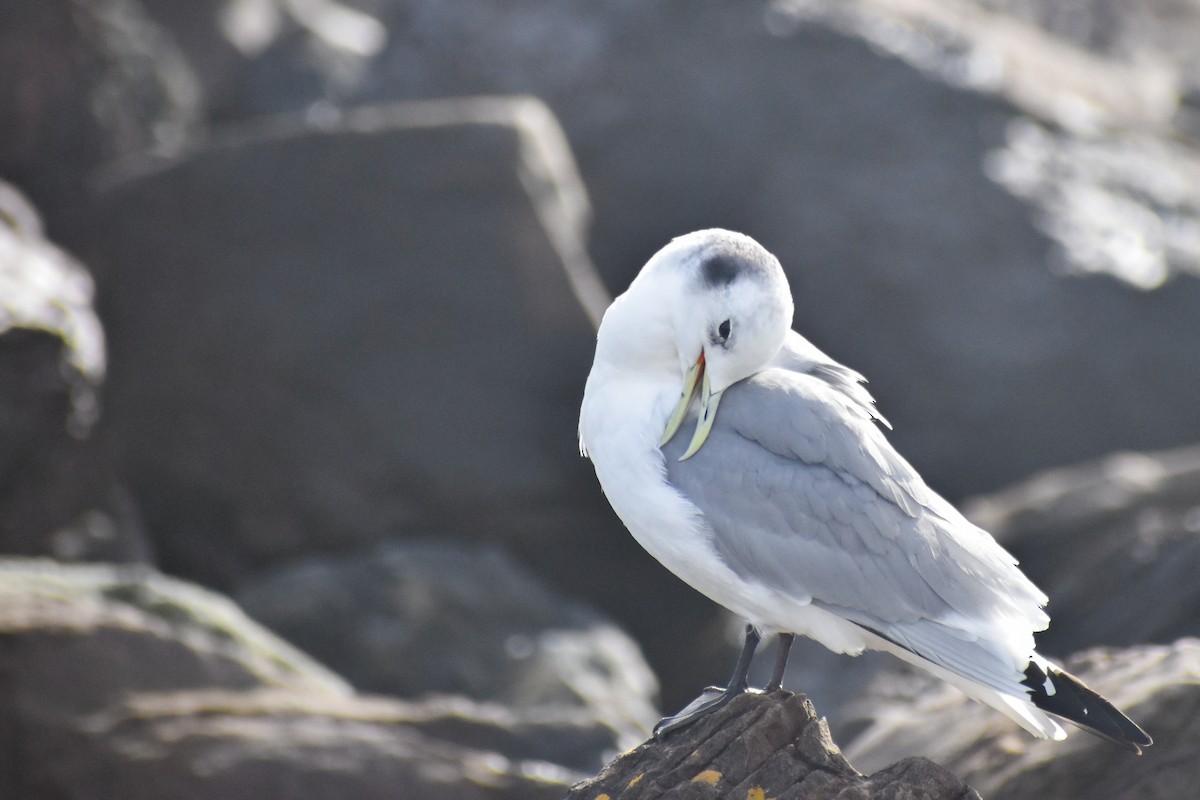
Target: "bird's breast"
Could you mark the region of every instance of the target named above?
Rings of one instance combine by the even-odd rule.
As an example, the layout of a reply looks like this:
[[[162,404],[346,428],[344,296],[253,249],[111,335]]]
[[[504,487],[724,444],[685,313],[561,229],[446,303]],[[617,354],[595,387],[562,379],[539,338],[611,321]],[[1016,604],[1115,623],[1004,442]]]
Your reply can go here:
[[[583,442],[604,492],[615,512],[641,546],[675,575],[723,605],[734,607],[729,594],[741,582],[722,560],[712,545],[711,533],[701,511],[669,482],[659,442],[671,410],[678,400],[679,387],[616,382],[588,386],[581,415]]]
[[[659,443],[672,407],[678,398],[678,387],[648,381],[612,380],[601,382],[589,381],[581,414],[582,443],[595,468],[601,487],[616,512],[637,540],[668,567],[683,543],[672,545],[671,541],[692,540],[693,546],[699,538],[698,525],[700,511],[669,484]]]

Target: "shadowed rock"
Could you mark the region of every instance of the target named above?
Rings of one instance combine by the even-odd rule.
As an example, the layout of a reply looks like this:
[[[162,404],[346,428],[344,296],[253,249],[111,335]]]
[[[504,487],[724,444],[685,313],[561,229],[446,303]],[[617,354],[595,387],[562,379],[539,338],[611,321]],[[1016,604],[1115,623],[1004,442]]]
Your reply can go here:
[[[525,710],[552,707],[580,707],[613,730],[622,749],[640,741],[658,719],[653,703],[658,684],[636,645],[625,633],[586,605],[546,588],[497,547],[471,547],[448,540],[427,539],[393,543],[348,557],[311,558],[255,578],[235,595],[247,612],[348,679],[357,689],[411,698],[430,693],[455,694]]]
[[[194,76],[169,35],[149,19],[139,2],[127,0],[94,0],[84,3],[67,0],[46,0],[34,3],[0,2],[0,60],[5,75],[0,87],[0,174],[21,186],[57,226],[76,214],[88,215],[87,183],[90,171],[105,160],[156,145],[178,144],[199,122],[202,102]]]
[[[93,304],[94,284],[85,266],[45,237],[41,217],[19,191],[0,180],[0,553],[30,556],[53,556],[64,560],[147,561],[150,551],[124,492],[118,486],[109,441],[99,425],[106,356],[104,335]]]
[[[108,412],[122,444],[132,487],[157,538],[165,569],[226,587],[251,570],[304,554],[371,543],[405,532],[455,529],[506,539],[514,551],[561,562],[549,541],[575,545],[612,518],[576,452],[576,411],[591,348],[592,318],[605,305],[579,242],[587,202],[556,124],[543,106],[529,98],[481,98],[358,110],[316,126],[300,118],[276,119],[225,132],[184,158],[128,163],[111,171],[88,246],[112,325]]]

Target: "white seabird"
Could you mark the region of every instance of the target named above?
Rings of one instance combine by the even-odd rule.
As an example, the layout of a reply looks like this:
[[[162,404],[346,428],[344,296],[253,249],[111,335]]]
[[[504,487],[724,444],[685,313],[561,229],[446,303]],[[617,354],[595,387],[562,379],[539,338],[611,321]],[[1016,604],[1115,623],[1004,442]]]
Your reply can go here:
[[[761,634],[781,635],[781,655],[768,688],[779,688],[792,635],[809,636],[835,652],[857,655],[866,648],[887,651],[952,683],[969,696],[997,709],[1037,737],[1065,738],[1058,716],[1138,752],[1152,739],[1105,699],[1034,651],[1033,633],[1047,627],[1046,596],[1019,570],[1013,557],[930,488],[886,440],[862,375],[838,363],[790,329],[794,309],[786,277],[776,258],[746,235],[708,229],[677,238],[653,256],[604,315],[581,409],[580,448],[592,460],[603,492],[637,541],[675,575],[748,622],[745,644],[728,687],[706,694],[655,730],[660,736],[690,722],[746,690],[746,672]],[[687,444],[675,433],[694,417],[696,430]]]

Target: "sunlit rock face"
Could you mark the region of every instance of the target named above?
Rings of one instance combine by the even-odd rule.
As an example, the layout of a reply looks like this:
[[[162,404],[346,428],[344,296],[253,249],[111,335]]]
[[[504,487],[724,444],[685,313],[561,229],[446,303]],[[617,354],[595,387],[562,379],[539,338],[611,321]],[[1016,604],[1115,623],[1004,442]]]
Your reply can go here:
[[[1190,99],[1200,85],[1200,60],[1181,32],[1200,30],[1200,12],[1147,4],[1120,12],[1104,2],[1074,4],[1068,11],[1057,5],[994,0],[944,7],[935,3],[830,2],[826,0],[784,0],[776,5],[783,26],[818,21],[859,37],[948,83],[1004,98],[1023,113],[1008,126],[1004,143],[985,160],[986,174],[1030,204],[1035,222],[1060,248],[1055,264],[1069,274],[1105,273],[1141,291],[1155,289],[1175,274],[1200,274],[1200,156]]]

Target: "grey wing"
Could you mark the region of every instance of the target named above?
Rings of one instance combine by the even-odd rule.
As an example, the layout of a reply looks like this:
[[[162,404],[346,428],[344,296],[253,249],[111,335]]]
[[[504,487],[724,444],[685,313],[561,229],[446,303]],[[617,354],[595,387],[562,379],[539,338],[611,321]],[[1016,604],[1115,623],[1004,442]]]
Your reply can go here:
[[[875,408],[874,399],[864,386],[866,380],[862,374],[837,362],[795,331],[789,331],[782,347],[771,365],[799,373],[812,375],[819,378],[842,395],[847,411],[867,419],[873,419],[890,429],[891,425]]]
[[[1017,569],[1011,556],[928,487],[849,396],[817,376],[773,368],[729,388],[722,398],[709,439],[690,460],[678,462],[687,437],[664,448],[669,480],[703,512],[719,554],[741,577],[805,598],[953,671],[1011,692],[1016,658],[1012,642],[1032,651],[1032,631],[1046,627],[1045,596]]]

